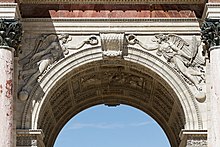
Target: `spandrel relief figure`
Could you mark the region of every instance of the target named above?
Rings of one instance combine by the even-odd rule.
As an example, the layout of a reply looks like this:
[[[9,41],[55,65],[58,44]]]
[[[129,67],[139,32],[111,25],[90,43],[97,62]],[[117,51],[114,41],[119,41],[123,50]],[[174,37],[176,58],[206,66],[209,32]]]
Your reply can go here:
[[[29,60],[23,61],[26,63],[23,65],[23,69],[20,73],[20,74],[25,82],[25,84],[19,94],[20,99],[27,99],[28,95],[28,94],[33,83],[35,83],[38,77],[44,72],[45,72],[48,67],[52,64],[58,61],[63,58],[64,58],[64,54],[68,52],[64,44],[67,43],[69,36],[68,34],[62,34],[59,38],[55,35],[42,36],[42,37],[38,43],[35,51],[33,52],[36,54],[30,54],[27,56],[31,56]],[[27,57],[25,58],[28,59]]]
[[[128,44],[133,45],[137,44],[140,46],[144,49],[149,51],[153,51],[155,50],[157,55],[165,58],[168,64],[169,64],[183,77],[185,81],[191,85],[195,86],[197,90],[201,93],[202,89],[203,88],[199,85],[205,82],[205,75],[204,77],[205,72],[203,68],[204,62],[204,61],[198,54],[198,49],[201,43],[197,41],[195,36],[192,37],[192,44],[191,46],[184,40],[178,36],[173,34],[163,35],[165,34],[159,34],[154,36],[156,37],[152,40],[153,44],[148,45],[148,46],[144,44],[139,40],[138,40],[136,36],[132,35],[127,36],[127,38]]]
[[[76,46],[72,47],[65,45],[70,41],[72,41],[71,37],[67,34],[62,34],[58,36],[54,34],[49,34],[51,35],[42,35],[42,37],[37,40],[36,41],[36,46],[34,49],[34,51],[29,54],[24,58],[19,61],[23,63],[23,67],[21,71],[20,72],[20,76],[24,81],[25,83],[21,90],[19,94],[19,98],[23,100],[25,100],[28,98],[30,91],[32,87],[37,81],[37,79],[40,79],[51,67],[53,65],[63,58],[67,55],[69,54],[69,50],[76,50],[82,48],[85,44],[96,45],[98,44],[98,40],[95,36],[91,36],[87,39],[83,40],[81,43]]]

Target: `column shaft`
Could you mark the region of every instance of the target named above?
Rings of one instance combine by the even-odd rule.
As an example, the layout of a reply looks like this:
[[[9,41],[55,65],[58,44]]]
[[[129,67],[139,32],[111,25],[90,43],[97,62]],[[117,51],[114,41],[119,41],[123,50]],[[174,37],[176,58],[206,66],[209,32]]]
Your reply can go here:
[[[0,146],[3,147],[12,147],[14,143],[13,130],[13,84],[13,66],[14,60],[13,62],[14,54],[14,49],[9,47],[0,46],[0,92],[0,117],[1,115],[0,124]]]
[[[220,110],[220,46],[215,46],[210,48],[210,65],[211,63],[210,75],[212,80],[211,81],[211,95],[212,113],[212,124],[211,133],[213,134],[209,134],[212,136],[212,141],[213,147],[217,147],[220,146],[220,116],[219,118]]]

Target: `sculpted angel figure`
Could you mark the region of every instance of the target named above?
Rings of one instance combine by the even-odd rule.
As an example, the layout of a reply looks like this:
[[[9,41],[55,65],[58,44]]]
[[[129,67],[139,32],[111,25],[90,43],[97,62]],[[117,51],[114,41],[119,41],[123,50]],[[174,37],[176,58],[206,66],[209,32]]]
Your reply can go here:
[[[198,90],[202,90],[196,85],[199,84],[195,79],[195,76],[199,76],[200,78],[199,82],[204,81],[204,71],[200,64],[204,64],[204,62],[198,58],[197,59],[198,48],[200,44],[197,40],[195,36],[193,36],[192,40],[192,44],[191,48],[189,48],[189,44],[183,40],[183,39],[176,35],[172,34],[166,35],[160,34],[156,35],[155,34],[155,39],[151,40],[156,43],[150,46],[145,45],[140,41],[134,35],[128,36],[127,41],[128,39],[128,44],[138,44],[143,48],[149,51],[157,50],[156,54],[159,56],[163,56],[166,59],[168,63],[172,63],[177,71],[182,74],[184,78],[188,80],[190,84],[194,85],[197,89]]]
[[[23,68],[21,72],[20,71],[20,75],[25,82],[25,83],[21,90],[19,94],[20,99],[25,100],[28,98],[29,93],[31,89],[31,85],[33,85],[42,74],[47,71],[50,66],[51,65],[57,62],[61,59],[64,58],[65,55],[69,54],[69,50],[76,50],[82,48],[85,44],[96,45],[98,44],[98,40],[95,36],[91,36],[87,39],[83,41],[75,47],[66,47],[66,45],[71,39],[68,34],[61,34],[58,38],[58,36],[54,34],[49,34],[51,35],[44,35],[38,40],[36,40],[36,46],[34,50],[34,51],[29,54],[24,58],[19,61],[23,63]]]
[[[26,83],[22,88],[20,95],[28,95],[30,89],[30,85],[32,85],[37,79],[48,67],[50,65],[53,63],[58,61],[63,58],[65,53],[67,53],[67,49],[65,48],[64,44],[67,43],[69,36],[68,34],[63,34],[59,37],[56,36],[58,35],[52,35],[54,34],[50,35],[42,36],[42,37],[38,43],[34,51],[34,54],[32,53],[27,56],[26,58],[27,60],[29,55],[30,56],[29,60],[23,61],[26,62],[23,67],[23,69],[20,73],[23,78],[26,82]]]

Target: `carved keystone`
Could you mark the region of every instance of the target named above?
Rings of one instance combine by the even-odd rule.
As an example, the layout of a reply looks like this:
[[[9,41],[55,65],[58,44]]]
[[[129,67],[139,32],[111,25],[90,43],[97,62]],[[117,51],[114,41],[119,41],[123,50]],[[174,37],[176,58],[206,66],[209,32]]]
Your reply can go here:
[[[109,57],[122,57],[124,55],[124,51],[125,45],[124,47],[125,42],[124,44],[125,39],[124,34],[108,33],[110,34],[100,34],[101,38],[101,43],[103,51],[103,55]]]

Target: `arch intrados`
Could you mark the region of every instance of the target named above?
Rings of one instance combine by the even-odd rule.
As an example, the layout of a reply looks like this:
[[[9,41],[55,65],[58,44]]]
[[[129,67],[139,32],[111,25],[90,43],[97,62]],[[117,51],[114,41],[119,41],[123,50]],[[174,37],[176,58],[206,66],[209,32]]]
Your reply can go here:
[[[168,126],[168,122],[164,119],[165,113],[155,111],[153,107],[148,106],[148,102],[142,100],[137,98],[143,95],[151,95],[145,91],[140,93],[140,89],[131,90],[133,87],[129,87],[129,85],[126,85],[126,88],[122,86],[124,83],[118,85],[118,82],[115,86],[113,82],[113,87],[116,86],[121,89],[126,93],[130,91],[135,94],[132,96],[128,96],[122,94],[118,94],[100,95],[96,97],[88,97],[84,100],[75,105],[74,110],[69,109],[64,113],[72,112],[68,115],[65,115],[57,120],[57,125],[53,126],[55,133],[49,133],[55,135],[50,138],[44,140],[52,141],[47,144],[51,145],[55,142],[55,137],[59,132],[56,127],[64,126],[68,119],[65,121],[62,119],[74,117],[73,116],[78,112],[74,112],[77,107],[84,107],[78,111],[81,111],[96,104],[108,104],[112,105],[117,104],[126,104],[138,108],[143,111],[152,116],[162,127],[165,131],[171,143],[174,147],[179,143],[179,139],[178,135],[181,129],[183,129],[185,124],[185,118],[177,121],[183,121],[175,123],[179,125],[176,131],[171,130],[171,126]],[[147,77],[152,77],[152,82],[158,75],[149,70],[145,71],[149,73],[143,73],[139,70],[140,73],[135,75],[136,72],[138,72],[138,69],[141,69],[139,65],[135,68],[137,69],[126,66],[128,65],[132,65],[132,63],[128,63],[118,64],[114,67],[110,66],[102,66],[102,61],[98,61],[88,65],[90,66],[84,65],[89,68],[78,67],[84,69],[72,74],[73,80],[70,76],[69,78],[63,77],[61,86],[53,91],[58,91],[58,89],[66,89],[64,84],[71,84],[65,82],[70,81],[78,82],[76,81],[83,77],[89,76],[97,74],[96,78],[108,71],[118,74],[119,70],[121,74],[117,75],[119,76],[129,74],[129,76],[142,76],[142,78]],[[160,81],[153,81],[163,86],[165,85],[164,90],[168,91],[167,95],[164,95],[165,98],[174,97],[177,97],[172,90],[168,85]],[[171,109],[175,106],[176,112],[168,112],[170,113],[179,113],[180,117],[185,115],[181,112],[182,108],[179,102],[176,98],[176,100],[173,99]],[[93,87],[92,89],[101,89],[99,84],[97,85],[92,85]],[[88,90],[87,88],[83,90],[83,94],[88,92],[86,91],[91,91],[91,88]],[[63,100],[57,100],[60,98],[56,96],[55,100],[61,101]],[[145,83],[152,87],[151,83]],[[49,102],[54,101],[49,98]],[[111,86],[107,89],[111,90]],[[152,102],[152,106],[156,104]],[[40,123],[40,128],[43,128]],[[104,80],[101,82],[106,83]],[[107,77],[107,81],[108,79],[111,77]],[[55,97],[52,94],[51,97]],[[49,108],[46,105],[45,108]],[[179,114],[175,114],[176,117]],[[109,67],[112,68],[114,69],[109,69]],[[75,99],[78,100],[77,96]],[[123,70],[128,70],[126,72]],[[100,78],[103,79],[105,78]],[[108,85],[103,85],[106,86]],[[47,132],[46,135],[47,137]]]
[[[124,101],[123,101],[124,103],[119,104],[121,105],[125,105],[133,107],[139,110],[152,117],[159,125],[162,129],[166,135],[166,136],[168,139],[171,146],[178,146],[180,140],[173,139],[176,137],[172,132],[172,131],[167,128],[169,128],[166,123],[163,124],[163,121],[160,120],[153,115],[154,114],[149,111],[151,110],[145,111],[146,109],[142,108],[144,107],[139,105],[140,104],[135,104],[127,103]],[[52,142],[48,144],[51,144],[52,146],[55,142],[60,132],[67,122],[83,111],[94,106],[101,105],[104,103],[100,101],[95,101],[97,102],[90,103],[90,105],[85,105],[81,107],[74,112],[72,117],[64,119],[66,120],[62,122],[64,123],[60,123],[59,128],[56,128],[56,130],[57,134],[53,136],[52,135],[52,139],[48,139]],[[162,123],[163,125],[161,125]]]

